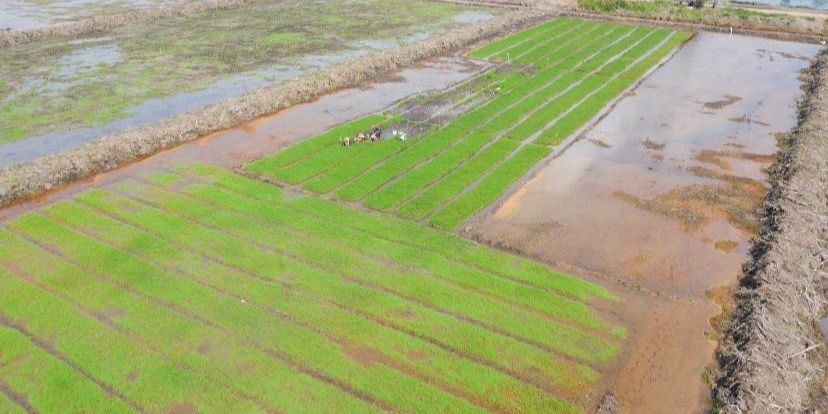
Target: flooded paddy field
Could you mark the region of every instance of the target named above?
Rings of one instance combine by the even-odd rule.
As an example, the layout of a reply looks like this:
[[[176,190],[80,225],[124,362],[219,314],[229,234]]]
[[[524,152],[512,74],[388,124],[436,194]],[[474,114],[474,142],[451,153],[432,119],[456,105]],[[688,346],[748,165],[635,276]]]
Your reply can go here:
[[[715,335],[719,306],[726,305],[758,226],[758,213],[768,185],[766,171],[775,159],[778,138],[796,124],[796,101],[801,95],[799,75],[818,50],[817,46],[735,36],[701,33],[683,47],[680,52],[626,97],[613,110],[484,215],[470,222],[463,233],[473,238],[561,266],[574,266],[627,291],[632,303],[642,302],[640,315],[631,318],[632,343],[649,344],[630,348],[613,384],[609,385],[634,412],[669,412],[693,404],[702,407],[704,365],[712,361]],[[625,304],[618,314],[627,314],[633,308]]]
[[[231,9],[211,11],[194,15],[168,18],[136,26],[123,27],[100,35],[75,39],[53,38],[1,50],[0,68],[0,166],[23,162],[111,133],[153,122],[269,84],[281,82],[310,70],[341,62],[358,56],[427,38],[439,32],[471,22],[490,18],[501,10],[485,10],[431,2],[403,2],[407,13],[397,13],[403,4],[396,0],[357,2],[338,0],[306,2],[287,0],[252,4]]]

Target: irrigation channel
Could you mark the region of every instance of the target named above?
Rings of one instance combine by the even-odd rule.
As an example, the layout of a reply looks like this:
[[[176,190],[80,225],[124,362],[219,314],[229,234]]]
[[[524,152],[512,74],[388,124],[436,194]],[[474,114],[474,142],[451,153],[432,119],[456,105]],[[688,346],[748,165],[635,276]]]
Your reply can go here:
[[[0,339],[11,346],[0,355],[0,410],[49,412],[68,403],[77,411],[138,412],[292,412],[300,409],[333,412],[592,412],[605,392],[615,392],[626,413],[701,412],[705,404],[703,376],[715,346],[715,319],[728,297],[756,225],[752,210],[765,192],[763,169],[773,161],[775,136],[794,126],[799,71],[816,52],[814,46],[749,38],[557,18],[458,56],[443,57],[357,88],[343,90],[234,129],[215,134],[0,211]],[[341,145],[375,126],[383,127],[383,140]],[[26,373],[47,369],[64,388]]]

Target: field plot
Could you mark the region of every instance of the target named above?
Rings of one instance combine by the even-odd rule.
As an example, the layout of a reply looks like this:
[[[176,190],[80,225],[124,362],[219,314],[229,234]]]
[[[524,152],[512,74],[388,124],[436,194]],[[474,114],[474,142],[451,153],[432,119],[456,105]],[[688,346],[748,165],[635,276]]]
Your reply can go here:
[[[355,1],[339,0],[281,0],[252,3],[233,8],[160,19],[144,24],[121,27],[110,32],[78,39],[55,37],[2,50],[0,62],[0,144],[27,139],[42,141],[66,141],[70,145],[129,127],[160,120],[196,107],[216,102],[262,86],[295,77],[306,71],[422,39],[469,22],[491,18],[500,9],[486,10],[428,1],[379,0]]]
[[[152,7],[165,6],[180,4],[194,3],[198,0],[102,0],[92,1],[16,0],[6,0],[0,3],[0,30],[15,29],[29,29],[43,27],[53,24],[65,23],[93,17],[108,16],[126,13]]]
[[[471,56],[500,63],[496,68],[482,75],[489,83],[481,92],[485,96],[451,119],[404,142],[393,140],[340,147],[337,143],[344,130],[328,133],[303,141],[281,152],[248,165],[249,171],[318,193],[327,194],[349,201],[357,201],[368,207],[427,223],[442,229],[453,229],[500,196],[510,185],[551,152],[553,148],[599,113],[606,105],[690,37],[690,33],[643,27],[558,18],[489,44],[473,52]],[[354,131],[360,131],[362,119],[352,124]]]
[[[70,404],[78,412],[378,412],[582,412],[585,394],[620,348],[626,330],[588,304],[616,300],[605,289],[530,261],[488,249],[443,232],[385,214],[353,211],[333,202],[296,194],[213,167],[185,167],[127,179],[56,203],[6,223],[0,231],[0,337],[5,345],[0,358],[1,397],[1,406],[28,405],[43,413]]]

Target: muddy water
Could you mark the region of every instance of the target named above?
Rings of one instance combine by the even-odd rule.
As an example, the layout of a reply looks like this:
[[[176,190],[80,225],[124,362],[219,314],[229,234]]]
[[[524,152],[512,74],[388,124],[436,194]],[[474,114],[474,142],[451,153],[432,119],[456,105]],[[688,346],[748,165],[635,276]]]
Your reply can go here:
[[[778,134],[795,126],[796,100],[800,95],[799,73],[818,50],[817,46],[707,33],[698,35],[596,125],[511,194],[501,204],[469,225],[465,232],[474,238],[516,250],[547,262],[570,265],[589,271],[628,299],[617,313],[631,324],[631,343],[605,386],[616,391],[629,413],[699,412],[705,404],[702,371],[711,361],[715,343],[704,338],[712,330],[708,321],[720,309],[705,296],[734,284],[757,226],[757,212],[767,187],[765,169],[773,162]]]
[[[78,192],[147,170],[187,164],[209,164],[233,168],[272,153],[299,140],[322,132],[336,125],[367,114],[377,112],[406,97],[431,90],[443,89],[472,77],[487,67],[482,63],[455,56],[448,56],[427,61],[381,79],[323,96],[313,102],[288,108],[273,115],[261,118],[237,128],[221,131],[161,153],[118,170],[100,174],[82,182],[72,184],[62,189],[33,200],[0,209],[0,223],[33,208],[67,197]]]

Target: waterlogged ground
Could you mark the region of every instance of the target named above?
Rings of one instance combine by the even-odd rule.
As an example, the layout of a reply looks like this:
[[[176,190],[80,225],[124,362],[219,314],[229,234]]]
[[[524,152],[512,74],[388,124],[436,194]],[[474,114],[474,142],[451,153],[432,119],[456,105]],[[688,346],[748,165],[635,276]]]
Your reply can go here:
[[[349,1],[343,0],[309,1],[284,0],[178,18],[164,19],[138,27],[125,27],[100,36],[72,40],[54,39],[0,51],[0,145],[27,139],[35,139],[32,143],[0,146],[0,165],[23,161],[128,127],[152,122],[268,84],[299,75],[305,71],[343,61],[361,55],[426,38],[446,29],[490,17],[499,10],[483,11],[435,2],[390,0]]]
[[[773,163],[778,136],[796,125],[796,100],[800,95],[799,73],[820,47],[737,36],[701,33],[595,126],[505,199],[501,205],[469,226],[466,234],[549,262],[572,265],[611,282],[647,293],[628,300],[619,315],[628,315],[633,322],[632,345],[615,382],[609,383],[631,412],[686,412],[687,407],[703,404],[702,372],[712,358],[714,329],[707,320],[718,312],[711,302],[726,302],[758,226],[757,213],[767,187],[765,169]]]
[[[140,10],[147,7],[164,6],[187,3],[194,3],[195,0],[42,0],[5,0],[0,3],[0,30],[15,29],[22,30],[36,28],[93,17],[113,15]]]

